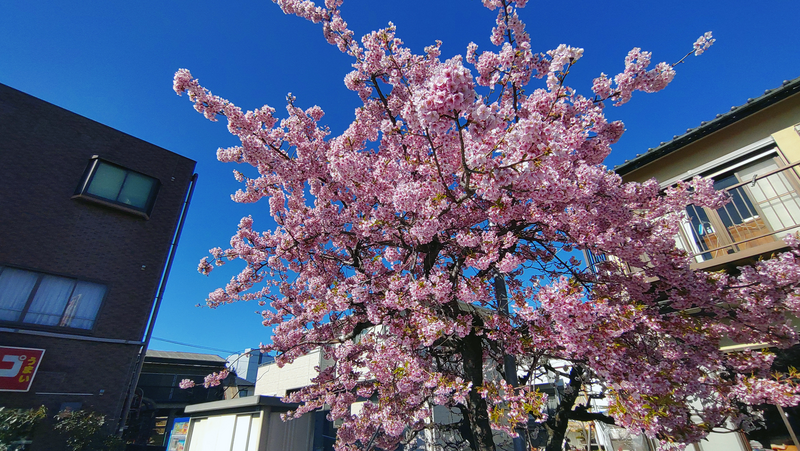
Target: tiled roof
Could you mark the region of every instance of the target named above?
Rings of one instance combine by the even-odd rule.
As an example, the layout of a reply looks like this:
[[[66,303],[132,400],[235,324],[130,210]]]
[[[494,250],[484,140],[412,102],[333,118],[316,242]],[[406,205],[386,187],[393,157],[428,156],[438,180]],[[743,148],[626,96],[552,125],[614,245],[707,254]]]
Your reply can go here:
[[[790,80],[786,80],[780,87],[766,90],[760,97],[748,99],[745,104],[732,107],[727,113],[718,114],[713,120],[701,122],[698,127],[688,129],[684,135],[675,135],[671,141],[661,143],[657,147],[648,149],[648,151],[622,163],[614,168],[615,172],[624,175],[648,164],[714,132],[730,125],[786,98],[800,92],[800,77]]]
[[[217,355],[196,353],[154,350],[148,349],[146,352],[146,357],[153,358],[184,360],[206,361],[216,363],[226,363],[225,359]]]

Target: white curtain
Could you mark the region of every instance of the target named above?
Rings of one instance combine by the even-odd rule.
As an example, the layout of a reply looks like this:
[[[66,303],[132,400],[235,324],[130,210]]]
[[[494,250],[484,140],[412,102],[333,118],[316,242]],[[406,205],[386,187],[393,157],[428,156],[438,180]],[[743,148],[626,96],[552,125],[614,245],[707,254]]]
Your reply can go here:
[[[61,326],[85,329],[91,329],[103,298],[107,287],[101,285],[84,282],[78,282],[68,304],[59,324]]]
[[[33,300],[23,321],[27,323],[42,325],[58,325],[71,294],[75,286],[75,280],[55,276],[45,275],[42,279]]]
[[[27,271],[4,267],[0,267],[0,320],[15,321],[19,320],[19,316],[23,310],[38,277],[38,274]]]

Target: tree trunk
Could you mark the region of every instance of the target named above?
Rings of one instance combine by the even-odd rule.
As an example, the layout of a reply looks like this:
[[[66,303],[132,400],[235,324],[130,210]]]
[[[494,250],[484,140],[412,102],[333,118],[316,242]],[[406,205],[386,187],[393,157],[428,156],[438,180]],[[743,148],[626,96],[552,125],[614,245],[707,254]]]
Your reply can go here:
[[[581,376],[584,370],[578,365],[572,367],[569,377],[570,378],[569,393],[564,393],[553,417],[546,422],[548,437],[545,451],[561,451],[568,426],[570,413],[580,392],[582,384]]]
[[[467,401],[467,408],[463,419],[468,423],[472,436],[470,441],[471,447],[474,451],[495,451],[495,447],[488,414],[487,403],[476,389],[483,385],[483,350],[480,338],[472,332],[463,341],[461,352],[465,375],[472,383],[472,388],[469,393]]]

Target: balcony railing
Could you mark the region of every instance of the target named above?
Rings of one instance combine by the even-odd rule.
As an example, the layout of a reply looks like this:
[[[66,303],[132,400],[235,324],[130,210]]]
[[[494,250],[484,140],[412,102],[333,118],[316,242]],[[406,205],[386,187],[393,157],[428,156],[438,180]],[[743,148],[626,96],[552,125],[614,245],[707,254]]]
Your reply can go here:
[[[716,210],[690,205],[686,210],[687,214],[675,243],[686,251],[700,267],[714,266],[718,263],[726,263],[776,250],[785,246],[781,238],[800,229],[800,162],[794,164],[752,175],[749,180],[735,183],[721,190],[728,194],[730,201],[724,206]],[[607,259],[606,255],[584,251],[588,268],[593,272]],[[624,265],[623,272],[637,272],[642,270]],[[738,172],[736,177],[753,172],[752,168]],[[729,175],[728,180],[737,180]],[[646,265],[647,259],[641,261]]]
[[[768,251],[782,246],[781,239],[787,234],[796,232],[800,225],[800,184],[797,171],[799,163],[755,175],[749,180],[737,183],[724,189],[730,199],[726,205],[716,210],[707,209],[691,205],[686,210],[687,216],[677,241],[678,246],[687,251],[698,263],[717,259],[741,252],[755,254],[763,250]]]

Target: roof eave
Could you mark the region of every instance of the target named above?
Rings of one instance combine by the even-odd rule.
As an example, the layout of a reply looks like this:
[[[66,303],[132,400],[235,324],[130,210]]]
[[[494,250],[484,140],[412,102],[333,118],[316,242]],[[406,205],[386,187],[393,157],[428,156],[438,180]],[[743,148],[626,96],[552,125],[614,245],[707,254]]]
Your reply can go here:
[[[753,99],[748,99],[747,103],[737,107],[732,107],[729,112],[717,115],[715,119],[703,123],[698,127],[692,129],[668,142],[664,143],[657,147],[650,149],[645,153],[614,167],[614,171],[620,175],[624,175],[634,171],[713,133],[729,126],[791,96],[800,92],[800,77],[785,81],[781,87],[767,91],[760,97]]]

